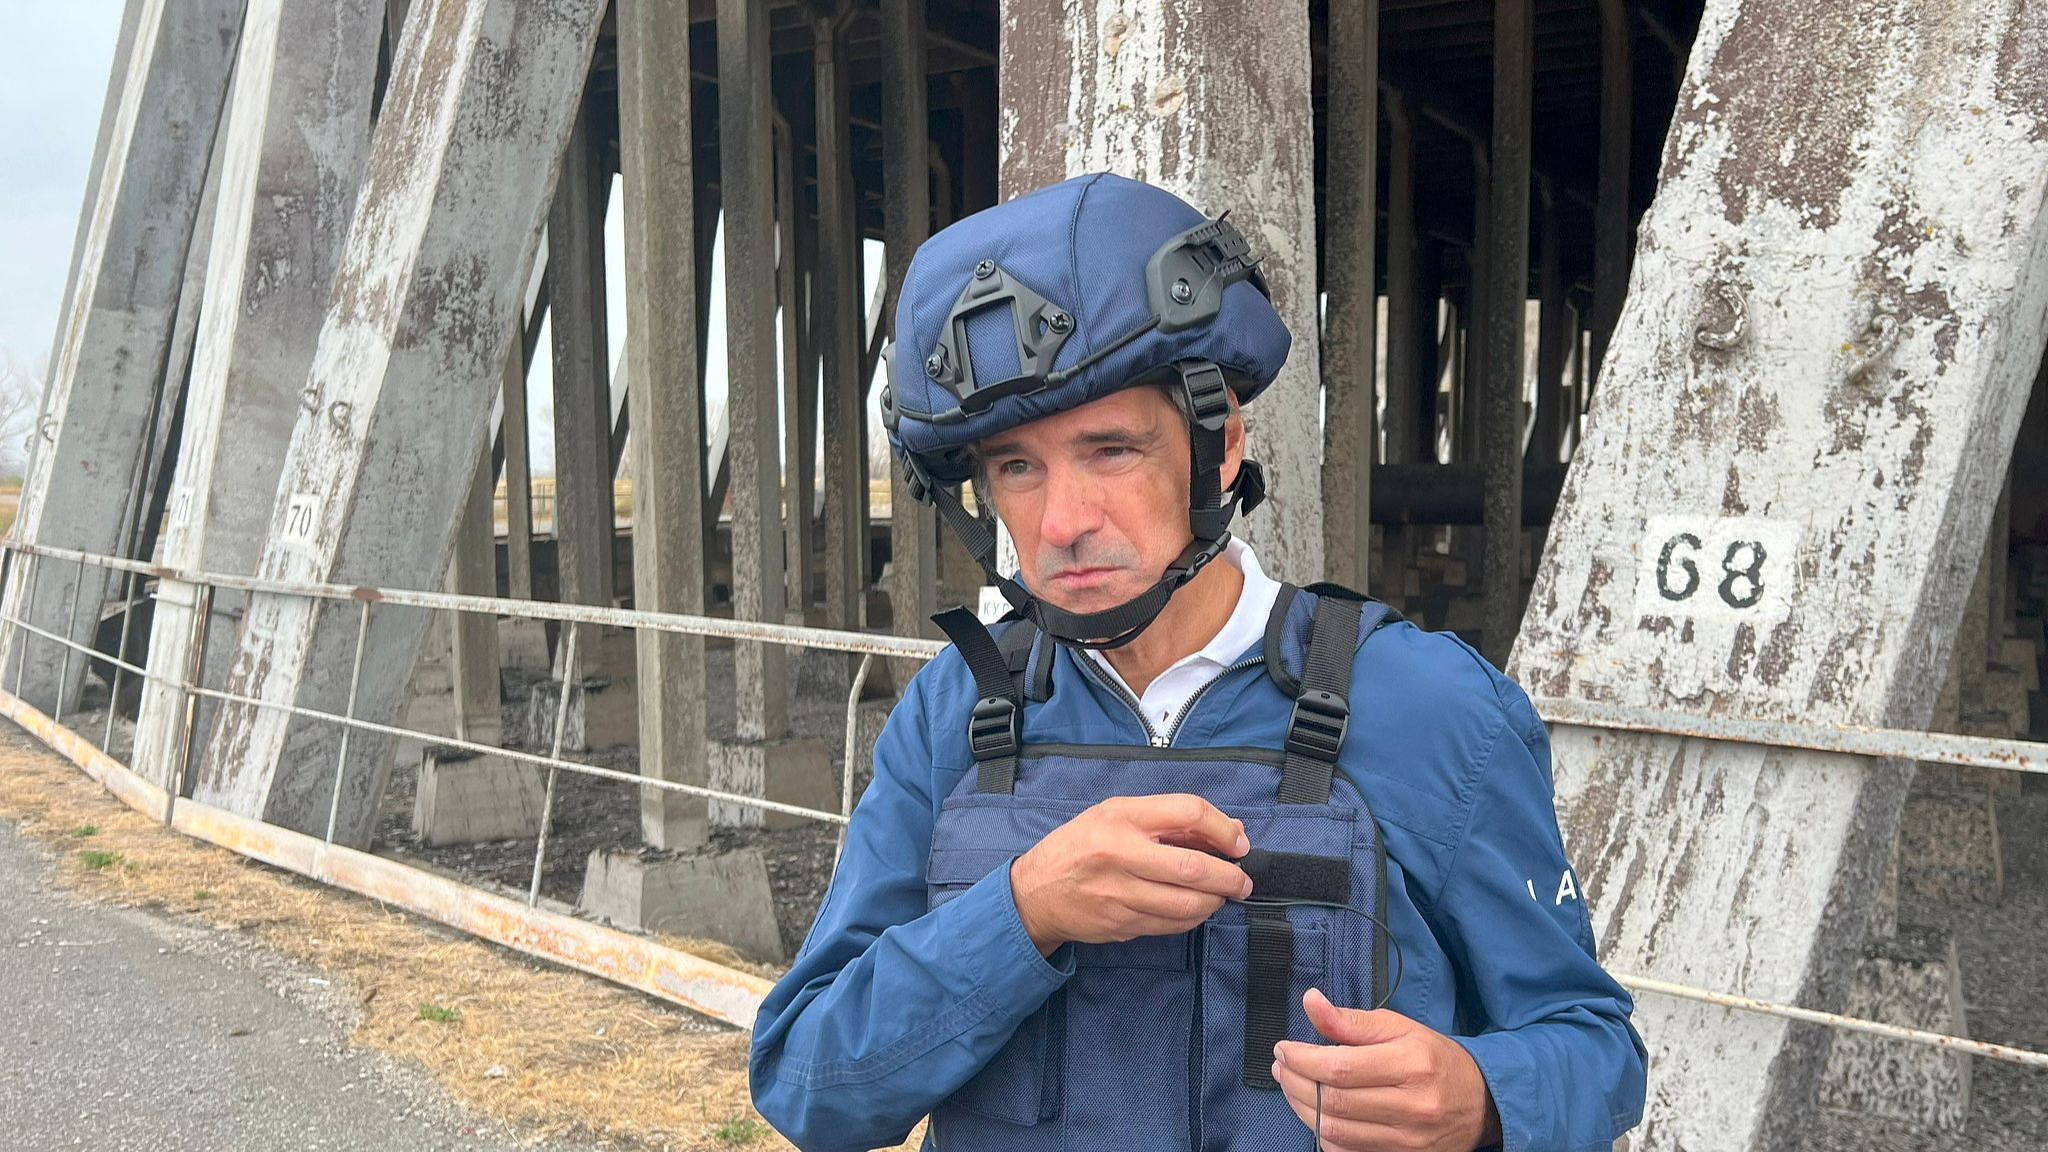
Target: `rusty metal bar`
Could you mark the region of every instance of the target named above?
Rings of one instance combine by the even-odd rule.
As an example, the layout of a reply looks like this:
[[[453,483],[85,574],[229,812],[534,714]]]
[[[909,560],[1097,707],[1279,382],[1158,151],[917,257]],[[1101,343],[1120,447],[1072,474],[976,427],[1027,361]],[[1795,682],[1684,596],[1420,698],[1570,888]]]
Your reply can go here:
[[[206,653],[210,634],[210,617],[214,588],[211,584],[201,583],[196,586],[194,626],[198,633],[191,645],[192,657],[184,687],[185,697],[182,750],[176,778],[167,782],[164,818],[167,826],[172,819],[177,799],[191,787],[197,738],[198,700],[204,689],[203,683]]]
[[[333,843],[346,767],[350,738],[354,728],[351,724],[343,724],[336,766],[336,777],[333,786],[324,840],[329,846]],[[361,602],[358,631],[352,664],[350,683],[345,710],[346,717],[352,721],[355,714],[371,602],[365,599]],[[458,724],[461,715],[458,702]]]
[[[27,642],[24,638],[15,644],[18,656],[13,688],[14,694],[19,694],[25,670]],[[16,603],[32,604],[39,575],[40,563],[32,558],[27,564],[28,572],[28,584],[24,593],[24,600]],[[29,628],[25,620],[15,620],[17,624],[24,628]],[[9,545],[10,549],[19,549],[19,545]]]
[[[103,750],[110,749],[116,711],[126,666],[123,661],[126,655],[133,615],[135,574],[129,571],[124,581],[122,623],[116,651],[116,659],[112,662],[115,669],[110,684],[105,723],[101,744]]]
[[[872,655],[863,655],[854,674],[847,702],[844,744],[841,814],[850,820],[853,804],[853,781],[855,776],[858,721],[858,707],[873,661]],[[835,861],[843,850],[845,838],[845,825],[841,824],[835,842]]]
[[[1546,723],[1707,739],[1862,756],[2048,774],[2048,743],[2042,743],[1848,725],[1814,725],[1799,721],[1713,716],[1558,698],[1531,697],[1538,714]]]
[[[550,759],[560,761],[572,687],[576,681],[577,647],[582,628],[571,628],[564,650],[560,692],[552,737]],[[542,877],[558,777],[557,766],[550,764],[548,771],[535,857],[527,902],[529,907],[536,906]]]
[[[84,559],[98,566],[196,584],[203,583],[241,591],[333,600],[369,600],[408,607],[494,613],[525,618],[653,630],[883,656],[928,659],[946,648],[942,641],[597,606],[514,600],[364,585],[298,583],[245,576],[190,571],[51,546],[9,542],[0,547],[34,555],[60,559]]]
[[[71,644],[65,644],[61,661],[53,717],[53,722],[61,726],[63,715],[73,651]],[[70,594],[67,612],[68,619],[66,636],[74,638],[77,634],[77,621],[80,595],[86,572],[86,563],[81,559],[77,565],[77,571]]]
[[[1827,1012],[1642,977],[1614,974],[1616,981],[1629,988],[1829,1027],[1899,1040],[2032,1067],[2048,1068],[2048,1054],[1989,1042]]]

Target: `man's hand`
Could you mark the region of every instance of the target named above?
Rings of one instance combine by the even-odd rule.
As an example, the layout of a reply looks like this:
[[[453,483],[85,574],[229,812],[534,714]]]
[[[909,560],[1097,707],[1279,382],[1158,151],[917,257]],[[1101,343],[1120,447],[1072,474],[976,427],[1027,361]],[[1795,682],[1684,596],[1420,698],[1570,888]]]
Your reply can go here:
[[[1313,1129],[1316,1117],[1316,1083],[1321,1082],[1322,1148],[1330,1152],[1462,1152],[1500,1143],[1498,1114],[1479,1070],[1463,1046],[1395,1012],[1337,1008],[1317,989],[1302,998],[1308,1019],[1329,1044],[1280,1041],[1273,1072],[1295,1113]]]
[[[1208,918],[1227,898],[1248,896],[1252,883],[1242,869],[1211,852],[1240,857],[1249,847],[1242,825],[1199,796],[1188,794],[1113,797],[1089,808],[1055,830],[1011,864],[1012,886],[1021,921],[1040,953],[1048,955],[1063,942],[1101,943],[1188,931]]]

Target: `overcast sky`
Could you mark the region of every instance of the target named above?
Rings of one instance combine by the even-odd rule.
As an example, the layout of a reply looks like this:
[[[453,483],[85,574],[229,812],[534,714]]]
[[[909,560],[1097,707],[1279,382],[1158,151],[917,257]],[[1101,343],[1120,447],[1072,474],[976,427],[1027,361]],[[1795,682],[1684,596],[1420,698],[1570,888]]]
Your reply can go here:
[[[50,353],[123,8],[122,0],[0,0],[0,123],[0,350],[25,366],[40,366]],[[607,223],[608,309],[614,368],[620,362],[625,334],[622,211],[615,188]],[[534,471],[544,474],[552,471],[551,374],[544,341],[534,366],[529,390]],[[722,412],[725,390],[722,274],[715,272],[711,288],[714,313],[708,344],[707,398],[714,414]],[[868,242],[866,291],[871,294],[881,265],[880,244]]]
[[[0,201],[0,345],[27,364],[39,363],[50,351],[120,19],[122,0],[0,0],[0,20],[7,32],[0,40]]]

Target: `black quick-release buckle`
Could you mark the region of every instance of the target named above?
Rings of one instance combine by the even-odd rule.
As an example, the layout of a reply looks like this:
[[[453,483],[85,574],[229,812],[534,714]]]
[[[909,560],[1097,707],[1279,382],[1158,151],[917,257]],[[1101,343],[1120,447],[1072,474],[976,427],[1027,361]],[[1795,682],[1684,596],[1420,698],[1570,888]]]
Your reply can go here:
[[[976,702],[972,712],[969,727],[970,745],[974,759],[979,762],[1014,755],[1019,751],[1021,740],[1020,714],[1014,701],[1001,697],[983,697]]]
[[[1283,745],[1288,752],[1316,758],[1326,762],[1334,762],[1348,729],[1349,711],[1348,701],[1338,694],[1323,690],[1307,690],[1297,697]]]
[[[1182,370],[1183,380],[1191,405],[1192,421],[1199,430],[1215,433],[1223,429],[1229,413],[1229,387],[1222,369],[1211,361],[1185,365]]]

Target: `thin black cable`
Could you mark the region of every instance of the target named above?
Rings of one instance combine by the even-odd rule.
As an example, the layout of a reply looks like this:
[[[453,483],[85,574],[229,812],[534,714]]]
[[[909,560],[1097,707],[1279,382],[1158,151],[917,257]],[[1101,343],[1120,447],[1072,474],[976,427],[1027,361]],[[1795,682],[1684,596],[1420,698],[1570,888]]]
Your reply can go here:
[[[1400,983],[1405,967],[1404,956],[1397,938],[1385,922],[1371,913],[1344,903],[1312,899],[1259,899],[1255,897],[1239,900],[1227,898],[1231,902],[1250,907],[1273,907],[1306,906],[1327,907],[1348,911],[1365,919],[1379,930],[1392,948],[1394,961],[1394,974],[1386,993],[1367,1011],[1379,1011],[1390,1003]],[[1318,1152],[1326,1152],[1321,1136],[1322,1118],[1322,1081],[1315,1082],[1315,1094],[1313,1138]]]

